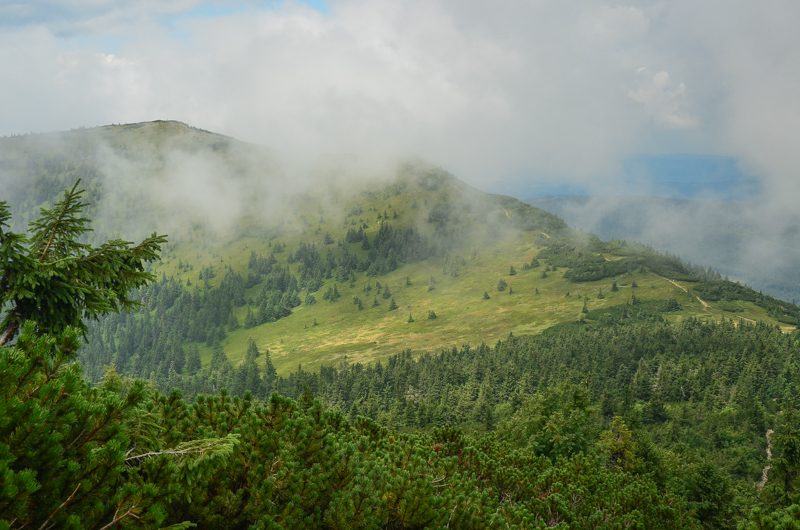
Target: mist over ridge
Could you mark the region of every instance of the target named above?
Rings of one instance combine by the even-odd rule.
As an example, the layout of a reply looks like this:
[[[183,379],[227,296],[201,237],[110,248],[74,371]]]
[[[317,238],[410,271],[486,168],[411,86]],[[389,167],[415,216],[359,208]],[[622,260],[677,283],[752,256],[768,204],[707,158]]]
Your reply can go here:
[[[766,216],[764,207],[756,203],[736,203],[706,200],[673,199],[662,197],[614,196],[564,196],[527,199],[528,203],[558,215],[570,225],[597,234],[602,240],[621,239],[644,242],[659,250],[676,254],[686,261],[712,267],[727,276],[778,298],[788,301],[800,299],[800,278],[797,273],[796,264],[800,259],[800,226],[775,223],[772,215]]]
[[[12,206],[29,212],[51,200],[80,177],[91,193],[97,239],[112,235],[133,239],[156,231],[181,237],[200,226],[206,238],[227,238],[277,225],[294,216],[292,203],[301,195],[332,196],[344,190],[397,179],[399,166],[437,167],[417,158],[379,160],[351,155],[310,158],[302,165],[272,149],[176,122],[164,120],[0,139],[0,175]],[[758,194],[739,204],[715,200],[691,201],[641,196],[618,196],[532,198],[525,202],[560,215],[569,224],[605,239],[629,239],[680,255],[686,260],[712,267],[737,280],[788,301],[800,297],[800,281],[791,265],[797,262],[798,232],[785,212],[772,210]],[[672,157],[669,163],[677,163],[679,170],[657,172],[643,180],[628,170],[619,188],[631,193],[642,190],[658,194],[653,180],[668,177],[680,183],[709,184],[699,197],[717,197],[721,188],[731,190],[726,198],[746,196],[754,184],[726,159],[692,156]],[[647,164],[649,159],[641,156],[632,164]],[[28,217],[15,218],[20,229]],[[699,168],[690,166],[699,159]]]
[[[392,174],[397,161],[419,156],[478,188],[496,191],[516,187],[520,193],[503,192],[525,200],[547,185],[557,193],[620,196],[637,164],[647,166],[647,158],[691,156],[733,160],[749,181],[735,190],[700,182],[704,175],[692,174],[679,186],[639,186],[626,194],[688,198],[705,189],[704,200],[742,200],[757,205],[747,212],[748,245],[738,259],[753,259],[762,270],[790,269],[796,261],[783,249],[796,247],[791,239],[800,221],[795,206],[800,198],[796,142],[800,113],[795,87],[800,83],[797,6],[779,2],[763,8],[744,1],[611,3],[586,1],[569,4],[503,1],[491,4],[410,0],[331,0],[323,10],[299,1],[274,3],[235,2],[222,8],[194,1],[160,4],[71,4],[55,13],[36,2],[24,10],[3,10],[0,54],[7,73],[0,95],[8,104],[0,129],[2,135],[120,122],[136,123],[167,117],[270,148],[269,156],[279,155],[281,174],[270,192],[280,206],[279,188],[295,188],[313,173],[340,176]],[[163,186],[167,209],[176,215],[185,201],[203,206],[180,214],[201,215],[211,196],[221,206],[211,222],[227,226],[238,201],[253,197],[234,188],[216,188],[209,174],[226,174],[216,153],[202,160],[176,153],[167,163],[176,178]],[[106,162],[120,176],[131,170],[129,159],[109,156]],[[128,195],[141,192],[124,179],[113,186]],[[662,227],[682,224],[669,218],[651,221]],[[728,261],[719,267],[739,270],[740,264]]]
[[[273,149],[251,144],[175,121],[159,121],[112,125],[66,132],[28,135],[0,139],[0,180],[5,184],[11,206],[21,214],[15,221],[19,229],[36,216],[39,207],[47,206],[79,178],[89,194],[89,214],[93,216],[100,240],[110,234],[134,239],[154,231],[171,233],[180,238],[198,229],[210,239],[231,240],[253,231],[296,222],[299,204],[319,203],[320,212],[334,216],[338,224],[345,216],[339,199],[370,195],[388,185],[405,186],[420,175],[430,174],[432,190],[443,188],[452,189],[445,199],[481,208],[484,202],[501,204],[508,208],[530,208],[516,199],[480,191],[438,167],[419,158],[381,160],[353,155],[310,158],[300,165]]]
[[[521,175],[559,180],[606,193],[620,182],[621,169],[630,156],[684,153],[736,157],[759,182],[775,209],[790,204],[798,198],[796,139],[800,113],[793,89],[800,78],[796,30],[797,7],[785,3],[762,9],[745,2],[612,3],[587,1],[564,5],[502,1],[489,6],[474,2],[333,0],[322,10],[301,2],[262,3],[234,2],[223,10],[193,0],[154,7],[149,4],[73,4],[54,14],[35,2],[26,10],[5,9],[0,52],[9,75],[0,90],[3,101],[14,101],[0,125],[0,134],[56,130],[121,121],[132,123],[168,117],[275,149],[297,165],[318,157],[350,154],[382,160],[418,155],[443,166],[466,181],[484,189]]]

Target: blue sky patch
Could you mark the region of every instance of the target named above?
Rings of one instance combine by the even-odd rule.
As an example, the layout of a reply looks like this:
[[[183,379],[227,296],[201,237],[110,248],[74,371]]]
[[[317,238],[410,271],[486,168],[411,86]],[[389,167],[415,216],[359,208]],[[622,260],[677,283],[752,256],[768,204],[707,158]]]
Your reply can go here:
[[[763,187],[756,178],[743,172],[736,157],[689,154],[647,155],[639,154],[630,157],[622,163],[621,185],[593,190],[587,186],[553,177],[531,177],[508,180],[494,186],[490,191],[514,196],[521,199],[536,197],[583,195],[627,195],[664,197],[678,199],[712,199],[729,202],[745,202],[763,193]]]

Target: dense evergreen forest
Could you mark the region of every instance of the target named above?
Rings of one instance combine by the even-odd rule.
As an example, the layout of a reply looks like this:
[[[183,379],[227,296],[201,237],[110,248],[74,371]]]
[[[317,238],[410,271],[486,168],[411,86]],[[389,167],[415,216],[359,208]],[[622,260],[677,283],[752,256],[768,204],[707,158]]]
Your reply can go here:
[[[541,333],[415,355],[406,350],[374,364],[345,361],[311,372],[301,368],[279,376],[268,352],[251,339],[242,363],[232,364],[221,345],[227,332],[281,320],[302,304],[337,303],[337,286],[379,277],[406,264],[446,253],[457,235],[444,220],[451,213],[435,210],[433,236],[384,223],[373,238],[352,227],[345,242],[287,248],[275,242],[270,255],[251,253],[246,277],[229,268],[202,267],[193,285],[149,272],[166,239],[155,234],[137,245],[117,239],[96,247],[85,242],[84,197],[76,185],[29,227],[30,236],[15,232],[8,204],[0,201],[0,292],[4,309],[0,341],[0,528],[359,528],[703,528],[800,529],[800,414],[797,410],[800,334],[743,319],[667,321],[665,315],[683,310],[679,299],[641,300],[633,289],[627,303],[591,310],[586,303],[579,319],[550,327]],[[636,245],[563,235],[541,238],[542,250],[521,269],[570,274],[574,284],[640,270],[691,283],[704,297],[739,307],[752,303],[782,322],[797,324],[798,308],[719,277],[718,273]],[[201,362],[199,346],[212,348],[210,362]],[[238,322],[233,309],[248,307],[246,322]],[[614,251],[616,260],[599,259],[598,253]]]
[[[628,438],[631,466],[641,476],[650,478],[662,493],[678,494],[707,528],[735,528],[773,490],[756,488],[767,462],[768,431],[784,432],[785,408],[793,406],[800,367],[800,337],[766,325],[729,321],[718,323],[689,319],[677,325],[667,323],[661,315],[669,308],[667,302],[618,306],[609,311],[587,313],[587,322],[559,325],[537,336],[511,337],[494,345],[469,346],[414,358],[408,351],[371,365],[342,363],[316,372],[297,371],[284,378],[276,375],[266,353],[251,342],[245,362],[233,367],[219,348],[210,365],[180,378],[173,374],[162,387],[179,386],[190,402],[226,387],[231,394],[260,401],[275,393],[308,405],[315,399],[342,416],[344,422],[353,425],[365,420],[409,436],[462,428],[473,435],[467,438],[533,445],[535,454],[557,462],[558,457],[599,450],[607,433],[624,428]],[[564,393],[579,392],[584,407],[576,410]],[[774,437],[771,446],[772,455],[780,454]],[[560,440],[570,440],[566,449],[560,447]],[[779,480],[773,467],[769,480]],[[775,497],[769,497],[768,505],[777,506]],[[255,362],[266,355],[266,363]]]

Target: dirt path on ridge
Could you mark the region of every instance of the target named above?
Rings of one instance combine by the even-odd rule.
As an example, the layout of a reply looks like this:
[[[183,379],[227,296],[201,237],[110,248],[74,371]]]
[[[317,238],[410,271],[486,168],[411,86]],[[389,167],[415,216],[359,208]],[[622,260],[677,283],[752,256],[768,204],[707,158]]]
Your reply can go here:
[[[703,308],[707,310],[709,306],[709,304],[700,298],[700,297],[693,293],[689,293],[688,289],[682,286],[673,280],[666,278],[655,273],[651,273],[658,277],[670,282],[671,283],[682,290],[686,293],[691,295],[695,297],[699,301]]]
[[[652,273],[656,276],[670,282],[671,283],[682,290],[686,293],[691,295],[695,297],[705,310],[708,310],[709,304],[693,293],[690,293],[688,289],[682,286],[673,280],[664,277],[654,273]],[[738,318],[749,322],[754,324],[757,323],[755,320],[745,317],[741,315],[733,314]]]
[[[763,489],[767,482],[768,478],[768,472],[771,468],[771,465],[769,463],[762,469],[762,477],[760,482],[756,484],[759,491],[763,490]],[[766,432],[767,448],[766,447],[767,458],[768,463],[772,459],[771,444],[771,436],[774,432],[773,429],[768,429]]]

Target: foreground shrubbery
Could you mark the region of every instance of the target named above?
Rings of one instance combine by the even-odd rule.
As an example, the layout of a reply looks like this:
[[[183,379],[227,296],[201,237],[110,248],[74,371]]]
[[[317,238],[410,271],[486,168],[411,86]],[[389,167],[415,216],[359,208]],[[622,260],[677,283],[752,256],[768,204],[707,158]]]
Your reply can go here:
[[[326,409],[307,392],[298,402],[275,395],[265,401],[229,396],[225,391],[187,404],[176,391],[164,396],[141,381],[122,378],[111,369],[101,385],[93,387],[82,378],[79,365],[70,363],[80,343],[73,327],[58,335],[37,334],[33,323],[25,324],[16,346],[0,348],[0,528],[109,528],[116,525],[149,528],[195,523],[204,528],[505,528],[654,528],[731,527],[754,528],[797,528],[800,462],[797,412],[788,400],[772,442],[774,457],[770,479],[761,496],[762,507],[737,519],[733,511],[729,481],[712,462],[688,464],[696,468],[683,489],[668,486],[672,462],[640,429],[630,429],[621,417],[602,422],[585,384],[563,383],[534,395],[493,432],[469,437],[457,428],[440,428],[427,432],[397,433],[359,416],[351,421],[337,410]]]
[[[351,424],[339,411],[327,410],[307,397],[298,403],[275,395],[265,402],[221,394],[199,397],[190,407],[176,392],[163,396],[140,381],[122,379],[112,370],[96,389],[83,380],[79,365],[70,363],[79,344],[73,328],[60,335],[37,335],[29,322],[15,347],[4,347],[0,353],[1,398],[0,403],[0,518],[2,527],[101,528],[111,523],[152,528],[191,521],[205,528],[396,528],[449,527],[453,528],[548,527],[563,523],[571,527],[689,528],[695,525],[683,501],[660,489],[646,473],[636,472],[633,453],[620,459],[633,441],[614,433],[591,432],[579,418],[593,414],[584,386],[563,385],[543,404],[534,399],[508,427],[476,439],[452,428],[402,435],[383,428],[360,417]]]

